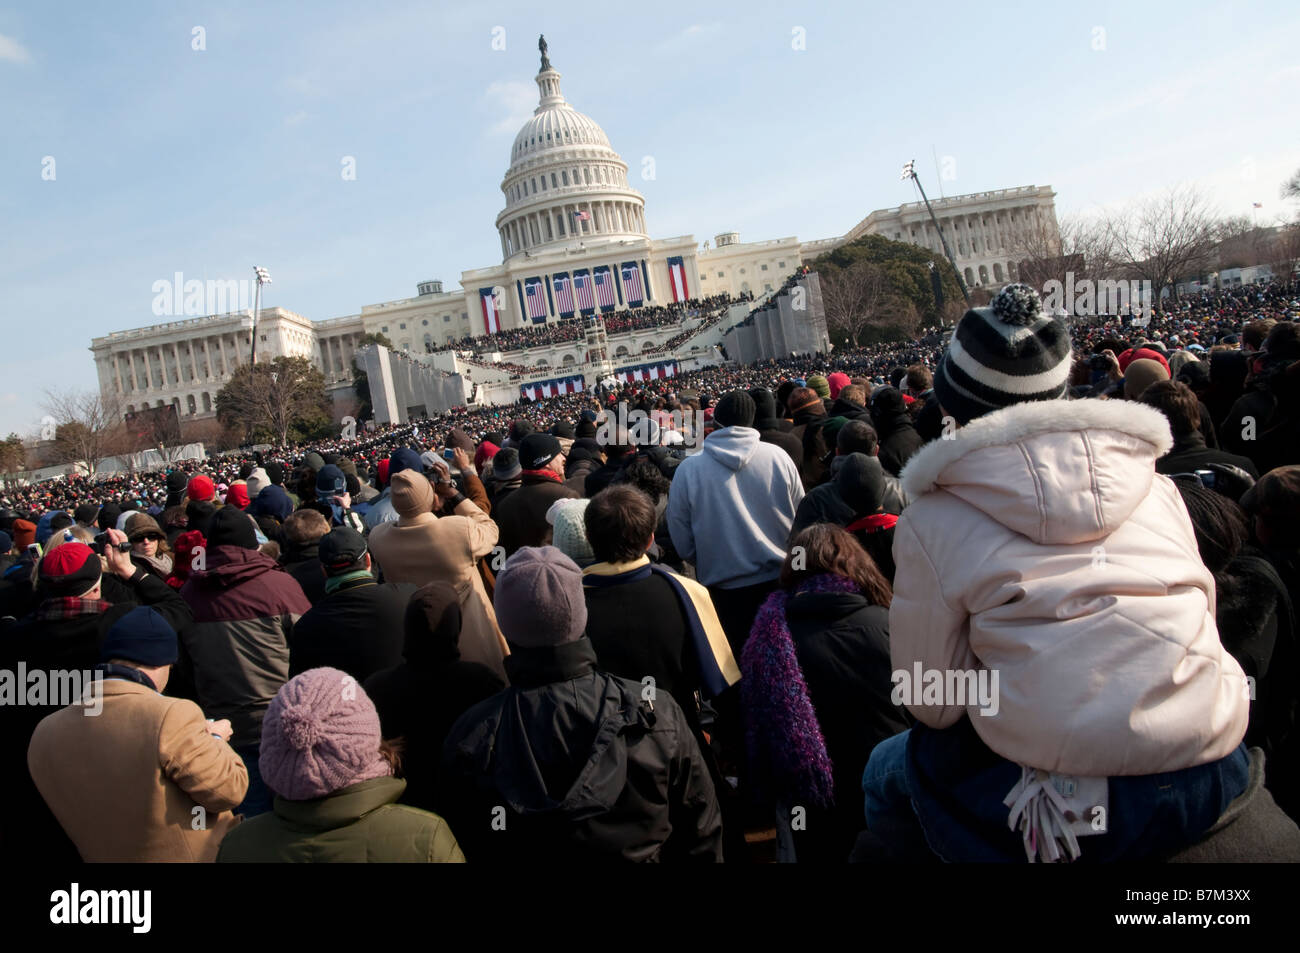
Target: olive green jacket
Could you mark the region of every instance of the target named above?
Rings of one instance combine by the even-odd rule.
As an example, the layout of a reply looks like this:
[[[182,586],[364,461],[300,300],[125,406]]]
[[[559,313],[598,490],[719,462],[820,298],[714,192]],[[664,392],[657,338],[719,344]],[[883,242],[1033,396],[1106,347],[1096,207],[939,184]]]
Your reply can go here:
[[[242,822],[221,842],[217,862],[252,863],[300,862],[305,863],[380,863],[384,862],[463,863],[465,859],[445,820],[427,811],[395,803],[405,790],[406,781],[386,776],[352,785],[325,797],[306,801],[290,801],[276,796],[273,811]]]

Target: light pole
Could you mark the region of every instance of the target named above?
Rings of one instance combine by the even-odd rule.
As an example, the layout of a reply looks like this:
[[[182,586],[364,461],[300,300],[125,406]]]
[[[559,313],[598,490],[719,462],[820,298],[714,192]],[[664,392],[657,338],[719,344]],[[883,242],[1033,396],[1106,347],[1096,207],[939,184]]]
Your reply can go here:
[[[271,283],[271,279],[266,268],[259,266],[254,266],[256,280],[255,297],[255,304],[253,314],[252,341],[251,345],[250,364],[256,366],[257,327],[260,310],[260,298],[262,284]]]
[[[946,239],[933,212],[924,190],[914,169],[914,159],[904,165],[900,179],[911,179],[916,183],[933,224],[939,237],[945,253],[952,267],[959,287],[968,307],[970,303],[969,294]]]

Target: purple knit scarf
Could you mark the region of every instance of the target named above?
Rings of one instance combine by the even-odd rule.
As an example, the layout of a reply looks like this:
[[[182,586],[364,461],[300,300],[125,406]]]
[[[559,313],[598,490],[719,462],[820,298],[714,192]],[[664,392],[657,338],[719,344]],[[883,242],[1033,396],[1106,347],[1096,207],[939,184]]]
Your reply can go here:
[[[746,720],[746,739],[752,780],[760,793],[787,799],[792,803],[807,801],[825,808],[834,804],[832,766],[784,614],[790,594],[781,590],[770,595],[758,613],[741,657],[741,698]],[[833,574],[821,574],[801,582],[793,592],[858,592],[858,587],[852,580]]]

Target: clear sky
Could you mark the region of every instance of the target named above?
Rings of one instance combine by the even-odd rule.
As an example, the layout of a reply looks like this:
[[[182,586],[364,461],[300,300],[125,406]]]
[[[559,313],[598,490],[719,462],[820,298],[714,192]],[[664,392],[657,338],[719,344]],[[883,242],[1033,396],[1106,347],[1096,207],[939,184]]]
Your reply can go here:
[[[903,3],[633,3],[230,2],[43,2],[0,5],[0,434],[36,430],[44,389],[98,386],[88,347],[92,336],[155,323],[152,283],[178,272],[197,279],[248,278],[255,263],[273,274],[265,300],[316,320],[358,313],[363,305],[415,295],[417,281],[438,277],[453,289],[461,271],[499,263],[500,186],[514,134],[536,105],[537,35],[544,32],[568,102],[601,123],[644,197],[653,237],[740,231],[741,240],[838,236],[870,212],[917,198],[898,168],[913,157],[932,196],[1035,184],[1055,187],[1059,214],[1085,213],[1185,181],[1199,183],[1224,213],[1248,214],[1257,200],[1261,225],[1297,213],[1278,199],[1279,184],[1300,165],[1300,4],[1277,2]],[[355,158],[355,181],[341,175],[346,156]],[[654,158],[654,179],[641,177],[646,156]]]

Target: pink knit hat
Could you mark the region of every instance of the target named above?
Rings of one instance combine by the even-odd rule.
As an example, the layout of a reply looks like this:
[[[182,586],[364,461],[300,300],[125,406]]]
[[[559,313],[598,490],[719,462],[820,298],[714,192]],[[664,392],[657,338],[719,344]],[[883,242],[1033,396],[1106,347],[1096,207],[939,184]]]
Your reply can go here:
[[[840,391],[851,383],[851,380],[847,374],[838,371],[828,375],[826,378],[829,386],[831,399],[837,398]]]
[[[352,677],[334,668],[318,668],[302,673],[283,685],[269,706],[263,721],[259,766],[263,780],[272,791],[288,800],[299,801],[319,798],[359,782],[392,775],[391,765],[380,755],[381,733],[378,714],[371,700]]]

